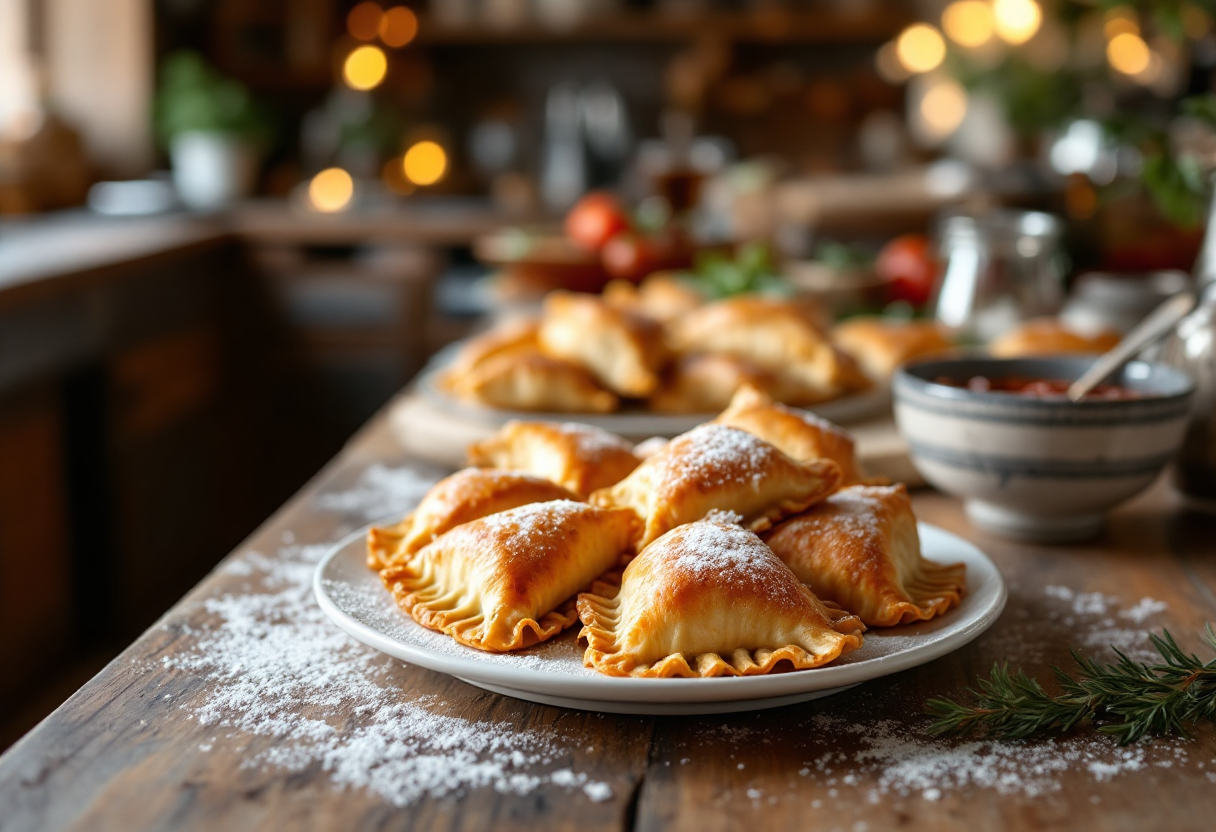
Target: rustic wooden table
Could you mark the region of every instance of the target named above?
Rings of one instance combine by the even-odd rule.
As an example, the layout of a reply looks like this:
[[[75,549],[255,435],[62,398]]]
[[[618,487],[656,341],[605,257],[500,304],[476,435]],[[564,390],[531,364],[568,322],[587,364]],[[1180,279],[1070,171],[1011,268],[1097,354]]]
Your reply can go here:
[[[1061,740],[1013,744],[930,739],[920,709],[928,696],[958,692],[998,661],[1007,659],[1042,677],[1050,664],[1066,664],[1069,643],[1094,651],[1111,641],[1137,653],[1147,647],[1146,632],[1167,627],[1194,650],[1202,624],[1216,619],[1216,518],[1186,508],[1164,482],[1115,513],[1100,540],[1062,548],[1000,542],[970,528],[956,501],[927,491],[915,497],[919,517],[970,538],[993,557],[1009,583],[1010,601],[1000,622],[971,645],[935,662],[817,702],[731,717],[641,718],[577,712],[504,698],[366,650],[335,631],[311,602],[309,574],[324,546],[379,514],[404,508],[439,471],[414,464],[400,451],[383,416],[373,421],[324,472],[131,647],[0,759],[0,827],[8,832],[39,829],[686,829],[961,830],[992,829],[1211,830],[1216,813],[1216,731],[1124,749],[1086,732]]]

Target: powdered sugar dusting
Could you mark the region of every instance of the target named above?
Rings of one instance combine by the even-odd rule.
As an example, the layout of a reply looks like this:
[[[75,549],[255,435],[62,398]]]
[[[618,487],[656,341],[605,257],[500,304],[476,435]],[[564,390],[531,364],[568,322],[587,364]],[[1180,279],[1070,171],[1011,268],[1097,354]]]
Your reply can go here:
[[[796,516],[791,522],[812,540],[830,531],[834,535],[847,535],[861,542],[881,539],[884,533],[884,524],[880,519],[889,513],[882,498],[896,491],[896,487],[874,486],[853,486],[836,492],[806,513]],[[874,548],[867,553],[874,557],[880,557],[880,549]]]
[[[1003,794],[1033,798],[1061,790],[1060,776],[1067,771],[1087,770],[1098,783],[1128,772],[1140,771],[1150,764],[1145,746],[1121,748],[1108,739],[1093,736],[1031,742],[967,741],[954,743],[917,736],[903,723],[884,719],[868,724],[855,724],[824,714],[813,717],[812,724],[822,732],[852,734],[860,740],[861,748],[851,755],[824,754],[811,763],[818,772],[830,771],[834,759],[838,783],[847,786],[862,782],[858,773],[873,777],[867,796],[871,801],[892,794],[903,796],[919,793],[928,800],[940,800],[943,792],[973,786]],[[1187,754],[1177,742],[1166,742],[1174,753]]]
[[[1187,740],[1165,738],[1124,748],[1104,736],[1093,734],[1019,742],[931,738],[920,731],[914,720],[872,719],[867,716],[874,705],[867,691],[857,691],[843,708],[827,706],[814,715],[760,715],[752,725],[710,724],[691,741],[677,744],[675,753],[695,747],[694,755],[681,758],[681,766],[697,758],[779,758],[783,763],[775,774],[772,767],[722,796],[774,803],[793,800],[816,809],[826,805],[842,819],[863,807],[912,797],[934,802],[950,799],[953,793],[984,791],[1011,798],[1034,800],[1083,783],[1101,784],[1154,768],[1186,765],[1190,757]],[[807,802],[805,782],[821,796]],[[744,772],[744,762],[734,767]]]
[[[410,467],[391,468],[377,462],[368,468],[354,487],[346,491],[323,493],[317,497],[314,505],[320,509],[357,515],[368,521],[380,519],[394,513],[403,512],[416,505],[440,478],[427,476]]]
[[[785,566],[755,534],[737,525],[704,520],[679,527],[653,543],[639,556],[638,561],[660,558],[668,561],[673,573],[689,575],[697,583],[712,583],[724,586],[752,587],[774,605],[796,605],[801,597],[797,581]]]
[[[1095,651],[1113,647],[1137,660],[1150,661],[1159,657],[1152,647],[1149,636],[1153,629],[1151,621],[1169,609],[1167,603],[1148,597],[1141,598],[1134,606],[1123,609],[1120,599],[1098,592],[1077,592],[1067,587],[1049,584],[1044,591],[1046,596],[1062,603],[1065,611],[1053,610],[1047,614],[1049,619],[1071,630],[1070,639],[1079,646]]]
[[[474,720],[443,713],[445,704],[404,691],[391,678],[395,663],[350,639],[328,620],[312,598],[311,583],[316,563],[329,547],[291,545],[272,558],[253,552],[225,567],[226,574],[250,578],[246,590],[201,602],[208,623],[184,630],[192,639],[182,650],[162,659],[165,668],[206,678],[205,691],[187,707],[189,717],[223,735],[269,737],[276,741],[246,763],[301,772],[320,767],[337,787],[367,789],[399,807],[458,791],[485,788],[522,795],[546,785],[578,791],[594,802],[612,798],[613,787],[567,767],[549,771],[570,752],[555,731]]]
[[[746,432],[716,424],[704,424],[672,440],[664,451],[647,462],[657,467],[663,480],[690,482],[709,487],[720,486],[731,482],[758,485],[765,475],[768,461],[780,452],[771,445]]]
[[[200,753],[220,753],[227,745],[252,748],[247,766],[325,772],[336,787],[366,790],[397,806],[478,788],[523,795],[541,788],[559,789],[590,802],[619,796],[610,785],[571,765],[572,741],[554,729],[525,727],[511,720],[477,721],[451,713],[445,702],[403,690],[395,680],[395,662],[354,642],[329,622],[311,597],[313,568],[329,545],[297,545],[289,538],[275,557],[249,551],[223,568],[227,580],[241,590],[199,602],[189,626],[176,625],[183,647],[162,661],[167,669],[204,678],[208,683],[183,706],[181,696],[158,695],[155,708],[184,709],[187,717],[211,729],[199,744]],[[703,733],[711,755],[741,753],[736,770],[753,776],[734,795],[753,801],[803,800],[806,793],[788,783],[814,783],[818,790],[812,809],[828,804],[837,812],[895,797],[948,802],[956,790],[979,790],[1028,799],[1049,795],[1077,782],[1108,783],[1126,775],[1187,764],[1187,742],[1168,739],[1124,749],[1095,734],[1021,743],[939,740],[920,733],[919,696],[905,720],[869,719],[876,703],[866,697],[893,695],[894,689],[868,686],[819,704],[764,717],[763,729],[746,717],[707,721]],[[1136,600],[1048,585],[988,638],[985,650],[1026,666],[1035,650],[1066,640],[1093,649],[1111,642],[1142,652],[1167,605],[1150,597]],[[324,507],[372,517],[408,509],[432,482],[411,471],[373,466],[352,490],[319,498]],[[752,766],[771,750],[798,760],[771,781],[762,779],[763,765]],[[721,534],[694,547],[708,562],[720,556]],[[658,764],[684,767],[694,759],[679,743],[671,759]],[[514,663],[541,662],[535,653],[501,658]],[[367,602],[392,606],[386,593],[378,593]],[[462,649],[445,637],[427,633],[453,650]],[[875,635],[876,647],[902,636]],[[556,652],[572,648],[565,642],[543,646]],[[755,536],[726,526],[730,535]],[[250,734],[273,742],[249,743]]]

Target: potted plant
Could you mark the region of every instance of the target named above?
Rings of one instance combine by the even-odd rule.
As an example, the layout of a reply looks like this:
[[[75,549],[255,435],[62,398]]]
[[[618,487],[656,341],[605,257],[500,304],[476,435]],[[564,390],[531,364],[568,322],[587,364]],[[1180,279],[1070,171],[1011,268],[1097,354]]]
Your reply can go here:
[[[199,210],[216,210],[252,192],[256,170],[259,139],[263,131],[263,123],[247,89],[238,82],[222,77],[195,52],[181,51],[171,55],[162,63],[161,83],[155,102],[155,122],[158,138],[170,154],[174,182],[180,198],[187,206]]]

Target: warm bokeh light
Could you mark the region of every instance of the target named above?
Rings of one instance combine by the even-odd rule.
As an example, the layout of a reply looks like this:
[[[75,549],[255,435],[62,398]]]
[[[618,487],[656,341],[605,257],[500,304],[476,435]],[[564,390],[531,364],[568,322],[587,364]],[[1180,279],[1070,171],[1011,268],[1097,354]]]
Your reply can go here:
[[[1042,9],[1035,0],[994,0],[992,7],[996,32],[1001,39],[1013,45],[1025,43],[1037,32],[1042,22]]]
[[[955,0],[942,13],[942,26],[947,36],[955,42],[966,47],[978,47],[988,42],[994,34],[995,22],[991,6],[982,0]]]
[[[944,59],[946,51],[944,39],[935,27],[927,24],[920,23],[909,26],[899,36],[896,42],[896,54],[900,62],[907,71],[914,73],[922,73],[931,71],[939,66]]]
[[[962,122],[967,110],[967,95],[962,86],[953,80],[943,79],[934,84],[924,94],[920,103],[920,114],[924,124],[935,137],[944,138],[954,132]]]
[[[351,175],[341,168],[330,168],[317,173],[309,183],[308,193],[311,204],[316,210],[327,213],[337,212],[347,208],[353,196],[354,184]]]
[[[379,20],[379,35],[382,42],[389,47],[398,48],[403,47],[414,39],[418,31],[418,21],[414,12],[409,8],[402,6],[396,6],[387,10]]]
[[[1106,51],[1107,59],[1112,68],[1121,73],[1134,76],[1144,72],[1150,67],[1151,59],[1151,53],[1145,41],[1138,35],[1131,33],[1122,33],[1109,40]]]
[[[441,181],[447,169],[447,159],[446,152],[437,142],[426,140],[418,142],[409,148],[405,154],[402,165],[406,179],[418,186],[426,186]]]
[[[347,15],[347,29],[350,35],[357,39],[367,41],[373,40],[379,32],[382,25],[383,12],[380,6],[373,2],[361,2],[354,6]]]
[[[387,59],[384,52],[376,46],[367,45],[356,48],[345,60],[343,70],[344,79],[351,88],[358,90],[371,90],[383,81],[387,72]]]

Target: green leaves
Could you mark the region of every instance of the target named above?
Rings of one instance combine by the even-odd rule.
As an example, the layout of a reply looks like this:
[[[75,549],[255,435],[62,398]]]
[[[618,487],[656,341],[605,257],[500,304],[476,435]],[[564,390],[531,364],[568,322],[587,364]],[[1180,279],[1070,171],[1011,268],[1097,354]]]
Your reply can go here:
[[[1141,178],[1158,208],[1167,219],[1183,228],[1195,227],[1203,220],[1206,206],[1207,194],[1202,166],[1193,157],[1156,152],[1144,153],[1142,165]]]
[[[255,135],[264,129],[264,123],[248,90],[239,82],[219,76],[196,52],[182,50],[167,57],[161,67],[161,82],[154,105],[154,120],[158,137],[165,146],[178,134],[197,131],[220,132],[247,136]]]
[[[773,266],[767,246],[762,243],[746,243],[739,248],[733,260],[719,252],[704,252],[697,256],[693,272],[695,282],[713,298],[721,298],[744,293],[785,293],[789,288]]]
[[[1140,178],[1156,206],[1165,218],[1182,228],[1192,228],[1203,222],[1210,195],[1204,167],[1200,160],[1172,149],[1167,131],[1138,114],[1126,114],[1120,118],[1106,121],[1103,126],[1111,140],[1136,147],[1141,152],[1142,162]],[[1180,113],[1216,129],[1216,95],[1209,93],[1184,99],[1179,105]]]
[[[1137,663],[1115,649],[1120,661],[1107,665],[1071,652],[1080,672],[1076,677],[1052,667],[1061,692],[1052,695],[1021,670],[1010,671],[1006,665],[995,665],[989,678],[978,680],[978,690],[967,689],[970,704],[936,697],[926,702],[926,712],[936,719],[928,731],[934,736],[980,733],[996,738],[1017,740],[1044,734],[1063,734],[1086,722],[1100,722],[1099,732],[1112,736],[1123,745],[1151,736],[1170,735],[1188,736],[1187,726],[1216,719],[1216,658],[1205,663],[1193,654],[1183,653],[1167,630],[1162,636],[1151,635],[1151,642],[1162,661],[1152,664]],[[1209,647],[1216,652],[1216,633],[1208,623],[1204,637]]]

